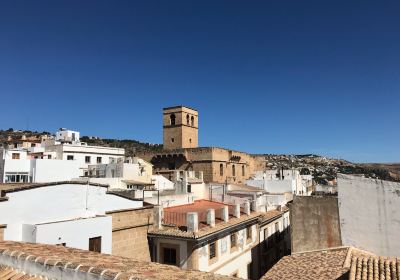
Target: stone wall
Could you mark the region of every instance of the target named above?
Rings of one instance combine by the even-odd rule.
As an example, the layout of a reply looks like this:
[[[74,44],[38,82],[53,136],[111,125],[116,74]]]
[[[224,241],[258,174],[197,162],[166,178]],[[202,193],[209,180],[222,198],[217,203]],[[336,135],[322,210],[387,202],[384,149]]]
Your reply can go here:
[[[153,223],[153,206],[136,209],[108,212],[107,214],[112,216],[112,254],[131,258],[144,261],[151,261],[150,256],[150,252],[147,237],[147,232],[149,228]]]
[[[341,233],[343,245],[356,247],[360,249],[366,250],[378,255],[393,257],[400,257],[400,244],[399,240],[400,228],[400,183],[387,181],[363,178],[358,176],[353,176],[338,174],[338,192]]]
[[[295,196],[293,202],[289,205],[290,211],[291,231],[292,253],[314,250],[318,250],[328,248],[337,247],[342,245],[340,232],[338,204],[336,197],[321,197]]]
[[[227,178],[229,183],[243,183],[256,171],[264,170],[265,164],[265,159],[261,157],[255,157],[245,153],[221,148],[209,147],[204,147],[202,148],[177,149],[155,153],[157,152],[141,152],[137,154],[137,156],[153,163],[154,167],[153,172],[161,174],[168,178],[167,173],[170,172],[172,167],[177,170],[186,170],[203,171],[204,175],[204,183],[214,182],[225,183]],[[164,155],[152,162],[152,160],[157,154]],[[220,165],[223,164],[223,175],[220,174]],[[233,164],[235,167],[235,177],[233,174]]]
[[[198,115],[197,111],[189,108],[179,106],[177,107],[165,108],[163,111],[163,137],[164,149],[168,150],[180,148],[194,148],[198,147]],[[175,123],[173,126],[171,123],[171,114],[175,115]],[[189,117],[189,124],[187,121],[187,117]],[[193,127],[192,124],[192,116],[193,118]]]

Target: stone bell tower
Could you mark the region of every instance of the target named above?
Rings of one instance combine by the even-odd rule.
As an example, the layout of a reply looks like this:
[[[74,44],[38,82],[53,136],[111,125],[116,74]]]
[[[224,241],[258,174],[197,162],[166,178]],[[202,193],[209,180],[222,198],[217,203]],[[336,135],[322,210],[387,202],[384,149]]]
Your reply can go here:
[[[164,149],[167,150],[185,148],[198,148],[198,114],[197,110],[188,107],[182,106],[176,106],[174,107],[168,107],[163,109],[163,139]]]

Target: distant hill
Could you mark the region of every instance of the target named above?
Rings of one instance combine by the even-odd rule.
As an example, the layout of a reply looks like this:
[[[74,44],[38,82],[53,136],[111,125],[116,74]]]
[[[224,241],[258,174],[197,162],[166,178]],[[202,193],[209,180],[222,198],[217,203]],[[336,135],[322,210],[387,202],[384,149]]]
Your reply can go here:
[[[158,144],[144,143],[134,140],[105,139],[97,137],[82,136],[80,140],[87,143],[88,145],[103,146],[120,148],[124,148],[127,156],[131,156],[137,151],[162,151],[162,145]],[[24,134],[28,138],[33,136],[37,136],[38,138],[42,135],[52,135],[48,132],[44,131],[42,132],[26,130],[15,130],[11,128],[7,130],[0,130],[0,143],[4,145],[7,141],[9,137],[16,140],[21,138]]]
[[[257,156],[264,156],[267,162],[267,167],[272,169],[279,168],[296,168],[300,169],[302,174],[312,174],[316,182],[320,184],[328,184],[329,181],[334,181],[336,177],[337,173],[350,174],[364,174],[365,177],[393,181],[400,181],[400,164],[383,164],[379,163],[371,164],[362,164],[354,163],[341,159],[334,159],[317,155],[310,154],[302,155],[276,155],[266,154]]]
[[[254,156],[264,157],[266,161],[266,166],[268,169],[287,168],[299,168],[302,174],[312,174],[318,184],[328,184],[328,182],[334,182],[337,173],[352,174],[364,174],[365,177],[394,181],[400,181],[400,163],[386,164],[379,163],[361,164],[354,163],[341,159],[334,159],[313,154],[295,155],[286,155],[260,154]],[[84,136],[80,139],[89,145],[104,146],[111,147],[124,148],[126,152],[126,156],[131,156],[140,151],[162,151],[164,145],[158,144],[145,143],[134,140],[126,139],[122,140],[116,139],[106,139],[95,137]],[[5,130],[0,130],[0,144],[5,144],[8,138],[19,139],[24,135],[27,137],[46,135],[50,135],[50,133],[45,131],[41,132],[25,130],[24,131],[11,129]]]
[[[88,145],[103,146],[120,148],[124,148],[126,156],[134,156],[135,152],[142,151],[162,151],[163,145],[159,144],[155,144],[145,143],[134,140],[124,139],[125,140],[93,138],[86,136],[81,137],[81,141],[86,142]]]

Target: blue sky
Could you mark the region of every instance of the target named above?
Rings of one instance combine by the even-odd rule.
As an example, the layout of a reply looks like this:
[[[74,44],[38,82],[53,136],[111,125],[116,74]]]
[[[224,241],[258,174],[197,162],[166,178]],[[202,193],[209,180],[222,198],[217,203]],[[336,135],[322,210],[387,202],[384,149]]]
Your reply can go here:
[[[0,1],[0,128],[10,128],[55,131],[59,126],[79,130],[82,134],[121,139],[125,138],[154,143],[162,143],[161,111],[163,107],[184,104],[198,109],[200,117],[200,146],[220,146],[255,153],[314,153],[361,162],[400,162],[400,50],[400,1],[391,1],[201,1]]]

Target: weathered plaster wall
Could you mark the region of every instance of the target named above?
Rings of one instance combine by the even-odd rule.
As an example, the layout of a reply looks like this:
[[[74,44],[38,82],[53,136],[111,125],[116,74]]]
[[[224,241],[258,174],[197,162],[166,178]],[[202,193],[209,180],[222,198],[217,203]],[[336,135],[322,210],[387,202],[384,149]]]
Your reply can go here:
[[[292,204],[290,204],[291,235],[292,245],[292,253],[341,246],[341,242],[337,198],[333,197],[317,197],[295,196]]]
[[[372,252],[378,255],[389,256],[400,256],[400,184],[393,182],[363,178],[356,176],[351,176],[338,174],[338,190],[340,221],[341,230],[343,245],[349,245]]]

